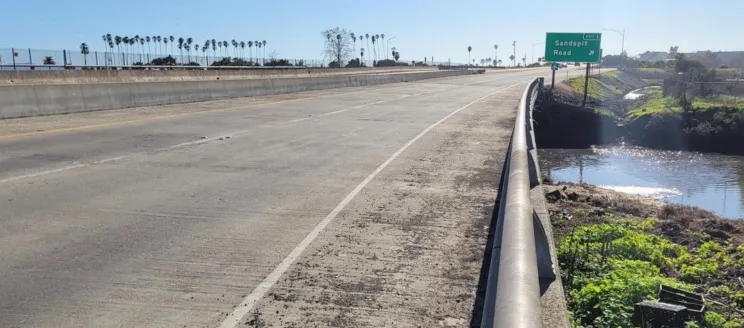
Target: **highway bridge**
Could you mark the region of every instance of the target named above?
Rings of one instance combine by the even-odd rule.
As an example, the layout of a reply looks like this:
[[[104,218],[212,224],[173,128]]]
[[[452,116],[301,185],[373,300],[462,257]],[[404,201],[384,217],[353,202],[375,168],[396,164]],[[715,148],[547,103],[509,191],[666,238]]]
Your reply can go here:
[[[550,78],[549,68],[489,71],[485,73],[380,85],[69,114],[0,120],[0,326],[5,327],[378,327],[487,326],[522,327],[561,327],[567,325],[559,280],[549,278],[552,267],[541,246],[539,188],[531,151],[529,109],[541,77]],[[486,244],[491,230],[500,246],[495,257]],[[579,68],[570,75],[584,74]]]

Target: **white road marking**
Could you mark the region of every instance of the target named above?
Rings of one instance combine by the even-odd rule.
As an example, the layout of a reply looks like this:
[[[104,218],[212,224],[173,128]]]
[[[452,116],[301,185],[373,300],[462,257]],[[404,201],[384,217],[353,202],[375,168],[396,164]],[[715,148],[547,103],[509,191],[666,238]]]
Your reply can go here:
[[[240,323],[241,319],[253,309],[260,299],[278,282],[281,277],[305,250],[337,215],[360,193],[362,189],[393,161],[408,148],[434,128],[457,113],[480,101],[493,95],[519,85],[526,83],[530,81],[524,81],[492,92],[473,101],[455,110],[443,118],[429,126],[404,145],[394,153],[362,181],[317,225],[308,234],[250,294],[246,296],[243,300],[228,317],[221,323],[220,328],[234,328]]]
[[[76,164],[74,165],[68,166],[56,169],[38,172],[36,173],[23,175],[5,179],[1,180],[0,179],[0,183],[5,183],[19,180],[29,178],[41,176],[64,171],[77,168],[89,166],[91,164]]]
[[[217,140],[221,137],[232,137],[253,131],[256,127],[250,129],[240,130],[221,136],[208,139],[202,139],[151,150],[140,153],[103,159],[89,163],[82,163],[40,172],[8,178],[0,180],[0,184],[30,178],[37,177],[69,170],[97,164],[101,164],[115,161],[150,152],[158,152],[166,150],[205,143]],[[281,123],[280,124],[294,123],[311,119],[314,117],[321,117],[340,113],[355,109],[366,107],[373,105],[397,100],[412,97],[445,91],[456,87],[472,85],[471,84],[456,85],[436,90],[407,95],[391,99],[384,100],[343,109],[308,117],[295,119]],[[476,82],[475,83],[479,83],[499,80],[512,76],[506,76],[493,79]],[[223,109],[229,110],[247,107],[253,107],[251,105]],[[367,92],[382,89],[384,88],[376,88],[369,90],[362,91]]]

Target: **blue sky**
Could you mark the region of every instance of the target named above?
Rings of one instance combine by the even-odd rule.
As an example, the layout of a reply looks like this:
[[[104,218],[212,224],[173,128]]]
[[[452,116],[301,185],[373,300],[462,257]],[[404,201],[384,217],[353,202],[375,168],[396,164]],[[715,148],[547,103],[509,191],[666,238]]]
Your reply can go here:
[[[620,53],[621,37],[602,28],[626,29],[625,49],[632,55],[648,50],[667,50],[672,45],[678,45],[683,52],[702,50],[744,50],[744,35],[741,24],[744,0],[644,0],[607,1],[601,0],[522,1],[474,0],[446,1],[435,0],[421,1],[358,1],[292,0],[270,1],[231,0],[211,1],[134,0],[124,1],[80,0],[10,0],[2,5],[4,28],[0,38],[0,48],[68,49],[76,50],[81,42],[87,42],[92,50],[102,50],[101,35],[107,33],[118,35],[166,35],[193,37],[199,45],[206,39],[267,40],[267,50],[287,58],[322,58],[323,38],[320,33],[324,29],[339,26],[357,33],[385,34],[391,47],[397,47],[403,59],[423,60],[424,56],[440,61],[464,62],[468,57],[466,46],[473,46],[472,58],[494,57],[493,44],[499,44],[499,59],[511,54],[513,40],[517,41],[517,57],[526,56],[530,60],[534,43],[544,42],[545,32],[602,32],[604,53]],[[534,45],[535,58],[543,55],[543,44]]]

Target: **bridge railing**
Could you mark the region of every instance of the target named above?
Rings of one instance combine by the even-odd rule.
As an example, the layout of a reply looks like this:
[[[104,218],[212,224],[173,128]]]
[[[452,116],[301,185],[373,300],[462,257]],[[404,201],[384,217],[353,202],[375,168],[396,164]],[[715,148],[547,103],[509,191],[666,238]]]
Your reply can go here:
[[[540,78],[532,81],[525,89],[520,101],[514,129],[502,172],[499,190],[498,212],[496,218],[491,260],[486,290],[481,327],[539,328],[543,327],[542,308],[540,299],[544,284],[555,280],[555,275],[550,250],[544,230],[531,202],[531,189],[540,183],[532,116],[532,111],[543,84],[544,80]]]

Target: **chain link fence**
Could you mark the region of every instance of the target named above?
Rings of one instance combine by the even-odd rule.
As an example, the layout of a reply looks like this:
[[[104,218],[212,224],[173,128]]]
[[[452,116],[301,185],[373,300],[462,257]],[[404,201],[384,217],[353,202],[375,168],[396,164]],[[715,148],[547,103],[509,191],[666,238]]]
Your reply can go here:
[[[246,68],[254,66],[270,66],[329,67],[331,61],[327,59],[290,59],[268,58],[263,52],[249,51],[241,48],[235,49],[222,49],[203,51],[183,51],[155,53],[144,51],[135,47],[133,51],[90,51],[84,55],[80,50],[47,50],[24,48],[0,48],[0,70],[50,70],[73,69],[111,69],[176,68],[188,69],[203,68]],[[466,66],[463,63],[403,60],[394,61],[390,59],[381,58],[377,60],[365,57],[360,61],[365,67],[388,66]]]

